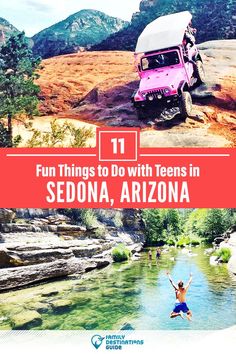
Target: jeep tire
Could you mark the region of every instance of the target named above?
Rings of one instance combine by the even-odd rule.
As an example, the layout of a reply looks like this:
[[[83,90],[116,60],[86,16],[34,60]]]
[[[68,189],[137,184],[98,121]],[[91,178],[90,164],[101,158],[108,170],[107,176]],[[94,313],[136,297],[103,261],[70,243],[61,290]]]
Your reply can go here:
[[[141,107],[136,107],[136,111],[138,119],[141,120],[145,119],[146,117],[146,112],[145,108]]]
[[[201,60],[197,60],[196,62],[195,71],[195,76],[197,80],[197,82],[199,85],[205,83],[206,79],[205,72],[203,64]]]
[[[180,104],[180,109],[181,115],[184,120],[191,115],[192,109],[192,99],[191,95],[188,91],[184,91],[182,94]]]

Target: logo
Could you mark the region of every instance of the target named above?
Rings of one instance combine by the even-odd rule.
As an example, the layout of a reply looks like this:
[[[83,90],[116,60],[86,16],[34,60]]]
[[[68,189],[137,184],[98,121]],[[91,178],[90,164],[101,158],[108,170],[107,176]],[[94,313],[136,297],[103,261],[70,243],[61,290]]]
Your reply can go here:
[[[106,338],[99,335],[95,335],[91,338],[91,342],[96,349],[97,349],[102,345],[103,341],[103,340]]]

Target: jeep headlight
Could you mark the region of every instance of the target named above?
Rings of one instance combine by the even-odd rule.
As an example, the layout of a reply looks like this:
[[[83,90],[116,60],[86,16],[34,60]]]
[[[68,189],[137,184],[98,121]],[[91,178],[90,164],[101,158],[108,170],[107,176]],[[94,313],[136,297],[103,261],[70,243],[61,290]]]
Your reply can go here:
[[[165,94],[169,94],[171,92],[169,88],[165,88],[164,91]]]
[[[146,95],[146,93],[141,93],[141,96],[144,98],[146,98],[147,93]]]

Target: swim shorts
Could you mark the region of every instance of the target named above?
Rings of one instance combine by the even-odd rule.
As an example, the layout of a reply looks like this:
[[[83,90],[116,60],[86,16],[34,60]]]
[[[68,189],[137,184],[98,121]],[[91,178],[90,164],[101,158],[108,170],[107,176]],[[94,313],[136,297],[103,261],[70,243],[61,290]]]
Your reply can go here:
[[[186,303],[185,302],[183,303],[177,303],[175,304],[175,308],[173,310],[174,313],[181,313],[179,312],[188,313],[190,311]]]

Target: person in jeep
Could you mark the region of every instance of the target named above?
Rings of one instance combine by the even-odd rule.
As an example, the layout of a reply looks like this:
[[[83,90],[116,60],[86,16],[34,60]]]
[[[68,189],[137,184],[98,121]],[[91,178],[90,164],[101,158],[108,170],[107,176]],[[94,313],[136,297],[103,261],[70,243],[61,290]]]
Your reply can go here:
[[[195,35],[196,33],[196,29],[193,28],[191,23],[190,23],[187,28],[185,32],[184,39],[183,43],[187,49],[192,47],[194,46],[196,42]]]

